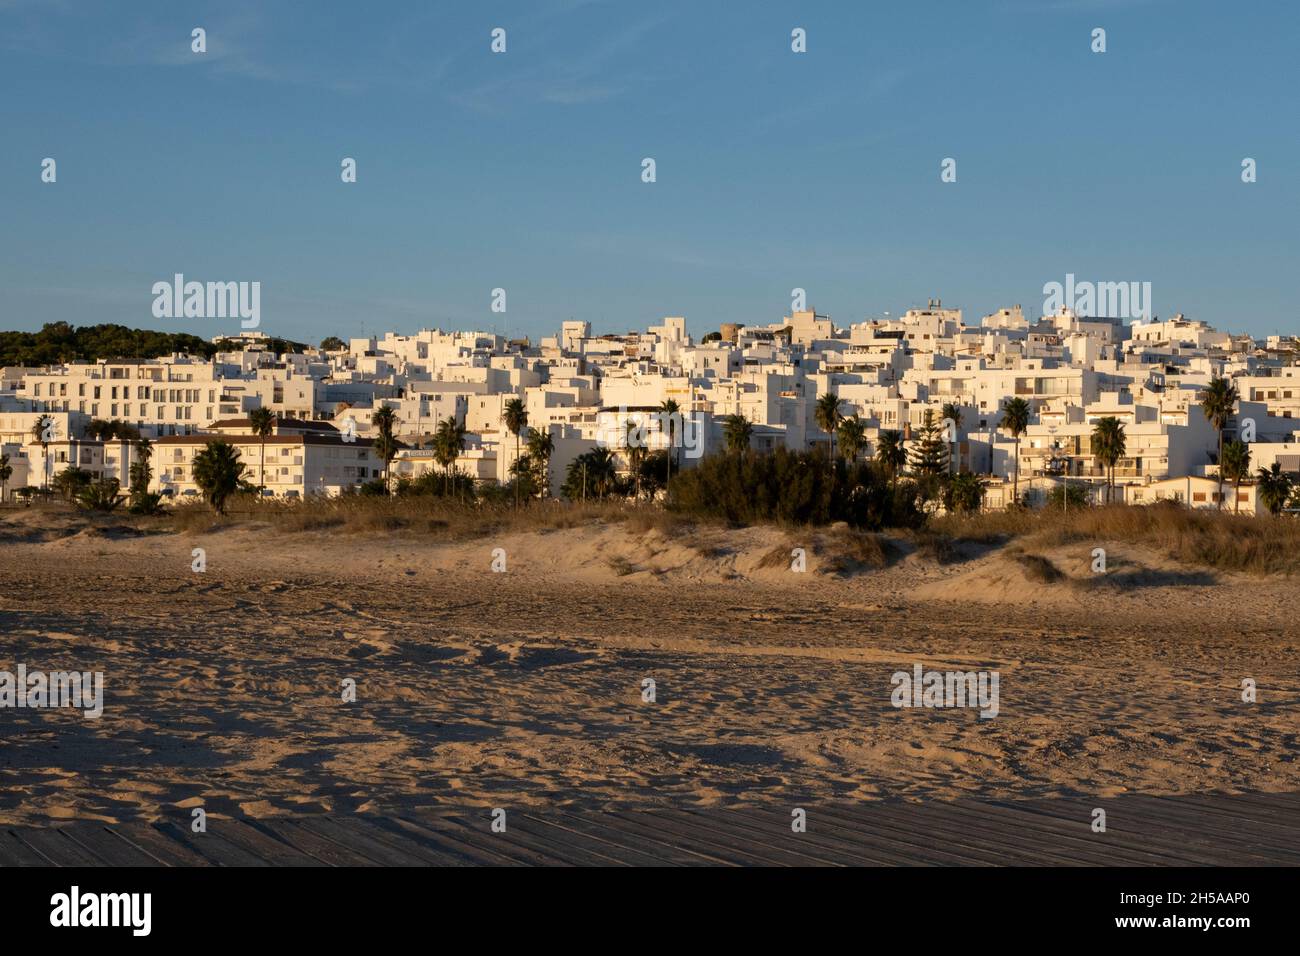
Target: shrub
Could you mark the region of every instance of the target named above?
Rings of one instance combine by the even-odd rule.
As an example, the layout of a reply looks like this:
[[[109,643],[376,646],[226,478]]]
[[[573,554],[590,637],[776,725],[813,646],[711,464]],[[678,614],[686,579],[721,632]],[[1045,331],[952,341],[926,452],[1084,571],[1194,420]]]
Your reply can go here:
[[[854,527],[875,530],[885,527],[916,526],[922,518],[915,506],[915,488],[906,482],[894,489],[873,463],[836,461],[828,464],[824,456],[778,448],[769,454],[750,452],[706,456],[694,467],[674,476],[669,492],[669,507],[679,513],[720,518],[739,525],[774,521],[787,524],[818,525],[843,521]]]

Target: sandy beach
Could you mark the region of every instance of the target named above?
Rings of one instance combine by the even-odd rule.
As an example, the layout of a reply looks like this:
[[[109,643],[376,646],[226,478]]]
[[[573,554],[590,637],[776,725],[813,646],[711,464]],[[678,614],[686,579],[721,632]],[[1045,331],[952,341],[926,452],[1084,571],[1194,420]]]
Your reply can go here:
[[[728,806],[777,800],[1055,796],[1300,790],[1300,641],[1293,580],[1177,568],[1157,555],[1107,541],[1113,575],[1090,581],[1090,543],[1044,553],[1066,576],[1054,584],[1035,581],[1012,549],[994,546],[943,564],[901,547],[884,569],[854,568],[829,532],[803,535],[770,528],[700,530],[686,538],[620,526],[593,526],[450,542],[410,536],[292,533],[241,525],[206,533],[139,534],[129,527],[34,511],[6,512],[0,525],[0,668],[103,670],[105,714],[95,721],[71,710],[0,709],[0,824],[38,824],[75,819],[126,822],[181,816],[200,804],[211,814],[260,817],[301,812],[365,812],[446,806]],[[985,721],[972,709],[900,709],[891,705],[891,674],[917,665],[940,670],[998,670],[1000,714]],[[792,572],[782,553],[807,547],[807,572]],[[1244,678],[1256,681],[1258,701],[1241,701]],[[207,571],[192,571],[192,549],[204,548]],[[490,570],[496,548],[505,549],[506,572]],[[644,679],[655,681],[655,702],[641,699]],[[356,702],[341,700],[347,679],[355,681]]]

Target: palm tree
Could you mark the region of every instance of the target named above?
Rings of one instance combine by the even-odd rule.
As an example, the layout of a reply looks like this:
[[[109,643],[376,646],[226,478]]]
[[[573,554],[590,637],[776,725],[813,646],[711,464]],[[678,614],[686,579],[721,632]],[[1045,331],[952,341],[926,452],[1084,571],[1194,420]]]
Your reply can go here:
[[[0,454],[0,505],[4,502],[7,491],[7,482],[11,478],[13,471],[8,454]]]
[[[452,469],[461,452],[466,429],[453,418],[447,418],[439,422],[435,432],[432,447],[435,459],[444,470],[445,479],[444,488],[449,492]]]
[[[1239,394],[1236,388],[1227,377],[1213,377],[1203,394],[1201,405],[1204,414],[1218,433],[1218,461],[1220,466],[1218,480],[1218,499],[1215,507],[1221,508],[1223,496],[1222,492],[1223,484],[1222,463],[1224,440],[1224,431],[1233,413]]]
[[[629,471],[635,482],[634,498],[640,499],[640,465],[645,456],[647,451],[644,439],[640,434],[636,434],[639,430],[638,424],[630,418],[625,423],[624,447],[627,455]]]
[[[851,463],[855,462],[865,442],[865,425],[857,414],[843,419],[838,426],[837,435],[841,451],[845,458]]]
[[[952,476],[944,492],[944,502],[946,509],[954,513],[965,514],[975,513],[980,510],[985,489],[985,481],[970,471],[962,471]]]
[[[250,427],[253,434],[258,436],[260,440],[259,488],[265,491],[265,439],[273,433],[276,422],[276,417],[270,409],[259,407],[251,412],[249,416]]]
[[[958,436],[962,427],[963,415],[960,405],[950,402],[942,405],[941,416],[945,423],[950,420],[953,422],[952,447],[949,454],[950,470],[958,457]]]
[[[1239,513],[1240,495],[1240,486],[1242,481],[1250,476],[1251,453],[1248,444],[1238,439],[1230,442],[1225,445],[1221,454],[1220,467],[1220,472],[1223,478],[1233,482],[1234,488],[1234,513]]]
[[[1013,501],[1019,504],[1018,483],[1020,441],[1028,426],[1031,412],[1028,402],[1024,398],[1016,397],[1005,401],[1002,407],[1002,417],[999,427],[1009,432],[1015,440],[1015,455],[1013,477]]]
[[[381,404],[372,414],[372,425],[376,430],[376,437],[374,441],[374,450],[382,459],[384,463],[384,483],[385,491],[389,491],[389,475],[391,462],[395,456],[398,448],[398,443],[394,435],[394,430],[396,422],[396,414],[392,408]]]
[[[677,421],[680,415],[680,406],[675,400],[668,398],[659,405],[660,419],[660,431],[664,430],[666,424],[668,435],[668,453],[666,465],[666,478],[665,489],[670,481],[673,462],[673,450],[675,446],[675,433]]]
[[[133,442],[134,456],[135,460],[131,463],[128,474],[129,482],[129,489],[133,505],[140,502],[148,491],[148,486],[152,477],[152,473],[150,464],[152,452],[152,443],[146,438],[142,437]]]
[[[1292,486],[1291,478],[1281,468],[1280,463],[1275,461],[1269,469],[1261,467],[1257,474],[1257,492],[1259,499],[1274,516],[1278,515],[1287,502]]]
[[[42,446],[43,460],[43,468],[42,485],[44,490],[48,492],[49,474],[49,465],[48,446],[54,427],[54,420],[49,415],[41,415],[36,420],[32,429],[33,438]]]
[[[1107,472],[1107,504],[1111,503],[1114,485],[1114,468],[1117,462],[1126,453],[1126,439],[1123,425],[1116,417],[1109,416],[1097,419],[1092,434],[1092,449],[1094,455]]]
[[[835,443],[835,433],[842,416],[839,410],[840,401],[834,393],[826,393],[817,399],[815,405],[815,420],[818,427],[830,436],[830,453],[833,458]]]
[[[520,439],[522,430],[528,425],[528,415],[524,403],[519,397],[508,399],[504,406],[502,420],[508,430],[516,437],[516,461],[520,455]],[[520,485],[518,478],[515,479],[515,503],[518,508]]]
[[[540,431],[532,428],[527,443],[527,455],[537,469],[538,474],[539,496],[543,499],[549,496],[549,461],[554,451],[554,443],[549,431]]]
[[[892,487],[896,488],[898,475],[906,464],[907,460],[907,453],[901,432],[894,430],[887,430],[879,433],[875,457],[880,466],[889,474]]]
[[[205,449],[197,454],[192,463],[193,479],[217,514],[225,514],[225,502],[237,489],[245,467],[241,462],[238,450],[226,442],[213,440],[206,443]]]
[[[741,414],[734,414],[726,417],[723,424],[724,440],[728,452],[735,454],[740,454],[749,449],[753,430],[752,424]]]
[[[598,446],[586,454],[587,480],[593,483],[598,497],[605,498],[617,477],[613,452],[605,446]]]

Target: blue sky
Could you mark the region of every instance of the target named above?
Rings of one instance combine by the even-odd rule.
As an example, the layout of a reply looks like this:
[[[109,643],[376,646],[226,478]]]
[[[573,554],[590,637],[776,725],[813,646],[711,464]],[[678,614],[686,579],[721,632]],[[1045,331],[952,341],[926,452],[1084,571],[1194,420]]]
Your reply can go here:
[[[229,321],[154,319],[150,286],[179,272],[199,280],[262,282],[262,329],[301,340],[438,325],[548,335],[566,318],[589,319],[598,331],[624,331],[682,314],[697,335],[724,322],[769,323],[787,313],[793,286],[842,326],[940,298],[974,317],[1015,302],[1037,316],[1047,281],[1151,281],[1156,314],[1182,313],[1239,331],[1300,333],[1292,280],[1297,270],[1300,169],[1296,3],[1184,0],[954,0],[884,3],[567,0],[509,3],[0,0],[0,329],[33,329],[53,320],[226,334]],[[190,30],[207,30],[208,54],[190,53]],[[358,160],[358,183],[340,182],[342,157]],[[1258,161],[1258,183],[1241,183],[1242,157]],[[489,32],[506,28],[508,52],[492,55]],[[808,53],[790,52],[792,28],[807,29]],[[57,159],[58,183],[40,182],[42,158]],[[507,289],[506,315],[490,312],[492,288]],[[939,182],[944,157],[957,159],[957,183]],[[1106,29],[1107,53],[1090,52],[1092,28]],[[656,159],[657,183],[641,182],[642,157]]]

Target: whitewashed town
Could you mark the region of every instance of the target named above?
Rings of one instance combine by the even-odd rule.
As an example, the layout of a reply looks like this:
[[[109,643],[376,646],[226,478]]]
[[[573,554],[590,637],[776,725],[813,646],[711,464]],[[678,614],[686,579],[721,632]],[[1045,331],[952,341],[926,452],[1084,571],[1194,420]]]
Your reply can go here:
[[[947,470],[981,476],[983,510],[1084,498],[1142,505],[1162,500],[1253,514],[1280,509],[1259,492],[1268,476],[1300,473],[1300,369],[1295,336],[1241,336],[1180,315],[1132,321],[1079,315],[1064,305],[1032,321],[1017,304],[972,321],[933,298],[924,307],[839,328],[828,315],[800,308],[769,324],[726,324],[696,340],[683,317],[669,317],[641,332],[596,335],[587,321],[563,321],[557,335],[536,342],[485,332],[431,330],[339,340],[277,354],[262,331],[244,331],[212,340],[233,345],[208,359],[182,355],[0,369],[0,450],[7,465],[6,500],[35,495],[68,470],[129,486],[140,437],[149,440],[151,492],[176,501],[200,495],[191,463],[215,438],[238,449],[246,479],[263,495],[287,500],[346,493],[382,479],[384,487],[450,471],[480,486],[508,484],[529,449],[544,449],[538,496],[559,495],[572,462],[601,447],[620,474],[632,471],[641,452],[673,447],[671,467],[688,469],[702,457],[744,445],[758,452],[783,448],[882,461],[890,453],[905,470],[911,445],[941,423]],[[1108,422],[1111,441],[1099,436],[1099,424]]]

